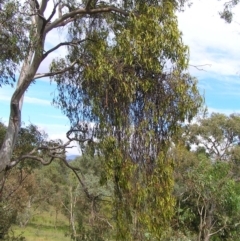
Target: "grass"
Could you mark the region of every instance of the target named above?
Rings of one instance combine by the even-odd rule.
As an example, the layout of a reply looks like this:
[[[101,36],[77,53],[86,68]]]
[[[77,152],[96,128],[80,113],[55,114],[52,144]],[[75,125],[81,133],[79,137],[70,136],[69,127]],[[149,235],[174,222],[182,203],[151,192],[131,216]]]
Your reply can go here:
[[[66,236],[66,233],[61,230],[55,229],[49,229],[51,228],[45,229],[44,227],[40,227],[36,228],[36,227],[27,226],[27,227],[23,229],[14,227],[14,236],[18,236],[20,235],[26,238],[26,241],[60,241],[58,240],[64,241],[68,241],[70,240],[70,236]]]
[[[68,220],[64,215],[60,214],[58,216],[57,221],[55,226],[55,213],[52,208],[48,211],[43,211],[40,213],[34,216],[30,222],[28,223],[26,227],[22,228],[16,225],[15,224],[12,228],[15,237],[16,237],[20,235],[26,238],[26,241],[60,241],[58,240],[65,241],[70,241]]]

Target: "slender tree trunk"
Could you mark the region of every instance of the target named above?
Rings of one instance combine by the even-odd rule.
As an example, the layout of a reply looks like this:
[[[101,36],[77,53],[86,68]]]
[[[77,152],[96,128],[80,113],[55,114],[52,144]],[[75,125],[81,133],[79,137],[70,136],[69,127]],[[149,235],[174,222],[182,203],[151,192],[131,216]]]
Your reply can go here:
[[[56,208],[55,213],[55,220],[54,227],[56,230],[57,226],[58,214],[58,208]]]
[[[21,113],[23,101],[24,94],[27,89],[33,80],[36,73],[43,59],[43,53],[45,41],[46,33],[43,33],[43,20],[40,16],[36,15],[36,2],[31,0],[30,5],[30,10],[32,13],[32,35],[29,29],[29,50],[24,60],[21,70],[16,89],[13,94],[11,99],[10,106],[10,112],[9,121],[6,133],[0,152],[0,183],[3,179],[5,170],[9,166],[10,166],[13,150],[16,143],[21,125]],[[44,12],[47,4],[47,0],[42,0],[42,4],[41,9],[42,13]]]
[[[36,73],[42,60],[42,52],[41,50],[44,42],[44,38],[39,38],[39,44],[35,47],[36,51],[34,50],[30,50],[23,64],[16,88],[12,96],[10,104],[10,112],[9,121],[7,129],[3,143],[1,147],[0,154],[0,182],[2,181],[4,176],[4,172],[11,162],[12,155],[14,147],[16,143],[21,125],[21,113],[24,94],[27,89],[33,80]]]
[[[204,239],[204,241],[209,241],[210,240],[210,236],[208,235],[206,235]]]
[[[75,223],[75,219],[74,210],[76,202],[76,198],[73,194],[73,187],[70,187],[70,200],[71,198],[70,207],[70,221],[73,233],[74,240],[75,240],[77,235]]]
[[[0,175],[0,181],[2,180],[4,171],[7,167],[10,164],[14,147],[17,139],[21,124],[21,114],[23,97],[26,90],[29,86],[32,81],[37,70],[41,62],[39,58],[35,58],[35,60],[31,65],[27,66],[23,65],[23,74],[20,75],[18,82],[17,87],[11,99],[10,106],[10,113],[8,126],[4,140],[1,148],[0,155],[0,173],[3,175]]]

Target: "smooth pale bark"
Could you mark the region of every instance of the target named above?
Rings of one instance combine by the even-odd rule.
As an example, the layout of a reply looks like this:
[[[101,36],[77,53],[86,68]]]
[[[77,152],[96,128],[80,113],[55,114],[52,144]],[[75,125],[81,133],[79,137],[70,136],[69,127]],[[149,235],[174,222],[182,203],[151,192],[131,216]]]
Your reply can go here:
[[[38,68],[41,62],[41,57],[39,56],[34,56],[32,63],[30,65],[26,65],[24,64],[22,68],[22,73],[19,78],[18,82],[17,87],[11,99],[10,106],[10,114],[8,126],[4,141],[3,142],[0,153],[0,173],[2,173],[11,162],[12,153],[17,139],[21,124],[21,114],[23,97],[25,92],[31,83]]]

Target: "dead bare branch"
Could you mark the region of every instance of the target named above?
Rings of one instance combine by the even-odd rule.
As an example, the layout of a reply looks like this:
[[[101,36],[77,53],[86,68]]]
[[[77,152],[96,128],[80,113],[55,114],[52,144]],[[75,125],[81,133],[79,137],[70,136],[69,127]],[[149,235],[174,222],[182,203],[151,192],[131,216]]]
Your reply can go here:
[[[44,159],[46,158],[35,156],[37,155],[22,155],[21,157],[16,160],[12,161],[10,164],[9,166],[8,164],[7,170],[12,168],[17,165],[20,161],[23,161],[27,159],[34,160],[39,162],[43,165],[48,165],[55,159],[51,157],[50,160],[46,161]]]
[[[107,223],[108,226],[112,229],[114,229],[113,225],[106,219],[101,217],[98,215],[96,215],[97,218],[102,221],[106,223]]]
[[[54,6],[52,12],[48,18],[47,21],[47,23],[49,23],[54,15],[55,15],[56,11],[57,8],[60,3],[59,1],[58,3],[54,4]]]
[[[62,159],[62,160],[67,167],[71,169],[74,173],[75,175],[82,187],[84,192],[89,199],[92,200],[94,199],[94,196],[91,194],[90,193],[84,182],[84,177],[82,173],[81,174],[83,177],[83,179],[81,179],[77,172],[77,171],[81,171],[80,170],[79,168],[76,168],[70,165],[66,160],[67,159]]]
[[[10,164],[7,166],[7,170],[11,169],[12,168],[18,164],[18,163],[27,159],[37,161],[41,163],[43,165],[47,165],[51,164],[52,161],[56,159],[62,159],[63,157],[65,158],[66,149],[71,148],[73,147],[68,145],[72,142],[71,141],[67,141],[67,142],[63,144],[55,142],[48,142],[38,146],[28,153],[19,157],[14,160],[12,160]],[[44,151],[44,153],[39,152],[41,151]]]
[[[226,229],[226,224],[223,225],[225,226],[223,226],[216,231],[209,234],[209,236],[212,236],[218,233],[224,229],[225,227]]]

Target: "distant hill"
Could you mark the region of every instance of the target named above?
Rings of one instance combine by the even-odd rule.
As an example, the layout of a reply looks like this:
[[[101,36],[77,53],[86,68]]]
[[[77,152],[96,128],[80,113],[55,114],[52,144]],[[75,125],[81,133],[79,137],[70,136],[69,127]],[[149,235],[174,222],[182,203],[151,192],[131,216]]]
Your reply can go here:
[[[75,159],[81,155],[67,155],[67,160],[69,160],[70,161]]]

